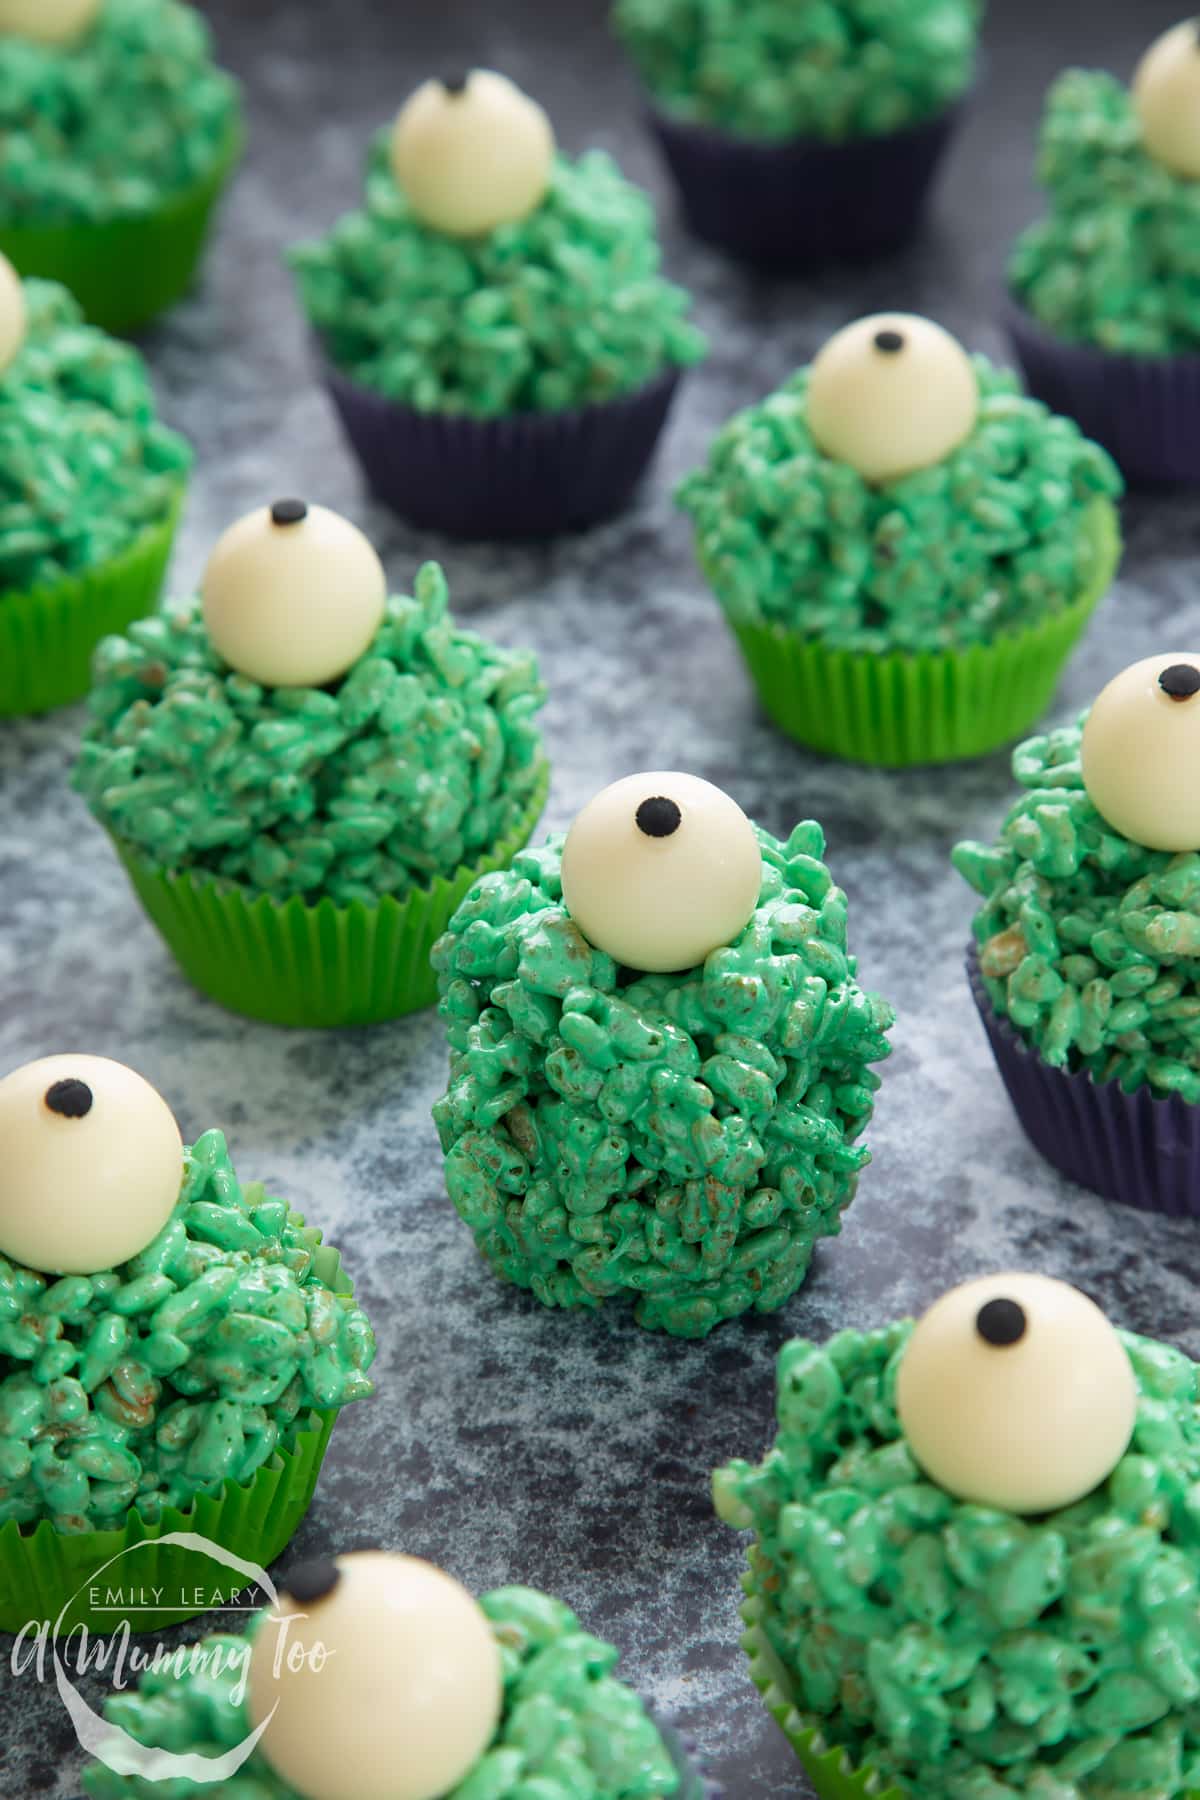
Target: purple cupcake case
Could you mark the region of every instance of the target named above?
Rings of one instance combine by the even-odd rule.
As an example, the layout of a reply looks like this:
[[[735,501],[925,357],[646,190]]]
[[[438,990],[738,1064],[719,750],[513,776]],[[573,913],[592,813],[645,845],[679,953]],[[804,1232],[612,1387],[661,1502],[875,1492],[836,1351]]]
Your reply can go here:
[[[1084,432],[1110,452],[1132,485],[1200,484],[1200,355],[1140,356],[1121,354],[1057,337],[1008,294],[1004,301],[1004,321],[1030,392],[1053,410],[1073,418]]]
[[[1116,1081],[1097,1082],[1089,1072],[1054,1068],[1020,1037],[1010,1021],[996,1012],[984,982],[974,944],[967,954],[967,972],[973,997],[1002,1078],[1022,1128],[1036,1149],[1067,1178],[1113,1201],[1178,1217],[1200,1217],[1200,1107],[1189,1105],[1177,1095],[1157,1098],[1145,1084],[1127,1094]]]
[[[798,272],[826,262],[885,254],[906,245],[920,227],[936,171],[962,114],[961,101],[934,118],[894,133],[859,137],[838,143],[801,137],[779,143],[751,139],[675,118],[651,106],[647,118],[677,184],[686,220],[695,236],[747,262],[780,272]]]
[[[562,412],[521,413],[494,419],[423,413],[362,387],[333,366],[318,345],[322,377],[368,483],[378,498],[414,525],[461,539],[540,539],[586,528],[613,516],[629,502],[648,467],[669,415],[682,372],[673,366],[637,391],[602,403]]]

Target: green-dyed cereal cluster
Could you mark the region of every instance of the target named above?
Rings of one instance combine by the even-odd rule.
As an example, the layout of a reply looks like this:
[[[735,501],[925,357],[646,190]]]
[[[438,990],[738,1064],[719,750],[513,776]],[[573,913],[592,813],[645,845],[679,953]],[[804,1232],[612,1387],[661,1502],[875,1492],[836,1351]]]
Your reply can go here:
[[[8,222],[93,221],[154,210],[175,193],[205,178],[216,165],[238,126],[236,84],[213,64],[209,28],[195,8],[172,0],[105,0],[94,26],[73,46],[40,45],[7,32],[0,37],[0,213]]]
[[[936,651],[992,642],[998,634],[1027,627],[1073,604],[1094,579],[1103,549],[1088,517],[1096,502],[1120,494],[1122,479],[1107,453],[1083,437],[1075,424],[1020,394],[1015,376],[976,357],[981,399],[978,420],[970,438],[936,466],[875,487],[815,446],[806,420],[807,369],[799,370],[778,392],[734,416],[715,437],[706,466],[682,482],[678,501],[693,520],[698,559],[726,614],[734,623],[774,622],[835,648],[871,653]]]
[[[28,331],[18,355],[0,377],[0,593],[25,590],[98,565],[125,551],[142,530],[163,523],[176,503],[192,459],[187,443],[155,420],[153,391],[139,352],[84,323],[76,301],[58,284],[32,280],[24,284]],[[6,40],[0,37],[0,70]]]
[[[450,1195],[494,1271],[555,1307],[595,1307],[618,1294],[635,1301],[638,1322],[682,1336],[703,1337],[723,1318],[780,1307],[803,1281],[816,1239],[836,1233],[869,1152],[856,1142],[871,1116],[879,1079],[867,1065],[888,1055],[891,1008],[859,987],[846,945],[847,903],[825,865],[822,829],[811,821],[797,826],[785,846],[760,830],[764,878],[758,908],[735,942],[683,974],[642,974],[622,969],[584,939],[561,903],[561,837],[516,856],[510,871],[483,876],[472,888],[432,953],[452,1051],[449,1091],[435,1106]]]
[[[239,1185],[220,1131],[207,1131],[185,1155],[185,1178],[173,1216],[148,1248],[117,1270],[53,1279],[0,1259],[0,1521],[31,1525],[46,1517],[65,1533],[114,1527],[134,1505],[150,1521],[229,1479],[244,1483],[278,1451],[290,1448],[312,1409],[336,1408],[370,1394],[374,1339],[366,1316],[350,1299],[333,1293],[317,1266],[318,1235],[257,1184]]]
[[[1151,851],[1126,839],[1099,815],[1084,789],[1080,757],[1082,721],[1027,741],[1014,751],[1013,770],[1024,791],[1007,815],[995,846],[964,841],[953,852],[954,865],[985,902],[972,924],[991,1003],[1052,1066],[1085,1069],[1130,1091],[1147,1082],[1159,1095],[1177,1091],[1190,1103],[1200,1102],[1200,854]]]
[[[503,650],[452,623],[445,579],[438,564],[426,564],[418,573],[412,597],[392,597],[374,642],[333,691],[301,688],[266,689],[227,669],[209,644],[198,598],[177,603],[100,644],[95,656],[91,720],[74,779],[99,819],[117,839],[165,867],[197,869],[274,897],[373,903],[383,894],[401,895],[478,858],[506,836],[531,804],[545,765],[535,714],[545,698],[533,654]]]
[[[662,1800],[678,1791],[681,1775],[638,1696],[613,1676],[618,1651],[587,1633],[563,1602],[528,1588],[510,1587],[484,1595],[479,1604],[490,1621],[501,1652],[504,1689],[502,1718],[491,1747],[445,1800]],[[217,1756],[244,1738],[251,1726],[238,1688],[244,1677],[245,1639],[225,1634],[205,1639],[200,1647],[217,1653],[201,1678],[177,1675],[172,1668],[145,1675],[138,1689],[113,1697],[106,1705],[107,1719],[143,1744],[167,1746],[174,1752]],[[157,1800],[168,1790],[171,1800],[208,1796],[211,1787],[179,1778],[164,1785],[117,1774],[93,1764],[82,1781],[91,1800]],[[301,1800],[294,1790],[273,1772],[263,1755],[256,1751],[236,1777],[237,1800]],[[347,1763],[353,1767],[353,1744],[347,1745]]]
[[[956,1500],[922,1476],[901,1434],[895,1410],[895,1371],[913,1326],[904,1322],[871,1333],[841,1332],[823,1349],[799,1339],[784,1347],[778,1365],[778,1437],[759,1466],[736,1460],[715,1477],[716,1506],[729,1523],[755,1531],[749,1571],[767,1639],[791,1678],[799,1709],[852,1758],[922,1800],[1175,1800],[1200,1786],[1200,1417],[1196,1366],[1168,1346],[1122,1333],[1141,1393],[1131,1448],[1099,1490],[1070,1508],[1032,1520]]]
[[[673,114],[753,138],[772,140],[809,136],[835,141],[896,131],[940,112],[963,93],[973,79],[981,0],[615,0],[614,21],[651,93]]]
[[[527,411],[555,411],[606,400],[641,387],[672,365],[694,364],[705,352],[704,338],[686,319],[691,297],[662,278],[652,203],[602,152],[556,159],[549,193],[531,215],[477,239],[456,240],[426,226],[413,214],[390,169],[387,132],[371,147],[364,210],[344,217],[325,240],[298,246],[290,253],[305,307],[333,362],[361,384],[420,411],[493,417]]]
[[[1038,173],[1050,201],[1047,216],[1024,231],[1014,247],[1009,266],[1010,285],[1030,311],[1061,337],[1093,343],[1108,351],[1150,355],[1196,351],[1200,340],[1200,184],[1175,174],[1146,153],[1130,91],[1108,73],[1070,70],[1051,88],[1041,133]]]

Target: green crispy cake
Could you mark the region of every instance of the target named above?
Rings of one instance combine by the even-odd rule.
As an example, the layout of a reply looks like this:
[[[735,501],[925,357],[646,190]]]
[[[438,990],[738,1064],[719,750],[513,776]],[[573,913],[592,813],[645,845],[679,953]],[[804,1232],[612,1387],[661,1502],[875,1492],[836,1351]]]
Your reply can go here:
[[[120,1524],[133,1506],[149,1521],[230,1480],[244,1485],[278,1451],[287,1450],[314,1409],[333,1409],[370,1394],[374,1338],[364,1313],[328,1285],[317,1254],[320,1235],[257,1184],[240,1185],[220,1131],[209,1131],[186,1151],[180,1199],[167,1225],[142,1252],[117,1268],[55,1279],[0,1258],[0,1521],[29,1526],[48,1518],[61,1532],[88,1532]]]
[[[451,1084],[435,1108],[451,1198],[495,1272],[553,1306],[589,1309],[618,1296],[634,1302],[639,1323],[694,1338],[744,1311],[778,1309],[802,1283],[817,1239],[837,1232],[869,1153],[860,1142],[880,1081],[869,1065],[887,1055],[891,1008],[859,986],[846,935],[846,901],[826,867],[821,827],[806,821],[783,843],[741,820],[756,856],[749,900],[710,935],[718,946],[685,966],[647,972],[598,947],[578,893],[564,900],[564,841],[557,837],[476,883],[433,952],[451,1048]],[[642,901],[644,916],[669,920],[672,904],[688,903],[687,881],[672,895],[669,860],[658,859],[668,887]],[[629,880],[637,880],[639,849],[629,846]],[[695,879],[699,893],[707,879],[703,845]],[[688,777],[662,778],[677,795]]]

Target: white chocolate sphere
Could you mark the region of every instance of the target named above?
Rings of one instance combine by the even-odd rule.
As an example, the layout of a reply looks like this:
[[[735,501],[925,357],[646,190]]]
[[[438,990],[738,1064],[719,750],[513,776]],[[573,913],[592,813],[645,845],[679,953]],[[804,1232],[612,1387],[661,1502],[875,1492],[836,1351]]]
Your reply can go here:
[[[103,0],[0,0],[0,35],[9,34],[47,45],[63,45],[79,38],[90,28],[100,11]]]
[[[348,520],[325,508],[286,499],[243,516],[220,537],[209,559],[202,583],[203,617],[213,646],[230,667],[262,685],[278,687],[321,686],[341,676],[365,653],[384,618],[388,586],[380,559],[364,534]]]
[[[1021,1514],[1047,1512],[1073,1504],[1109,1477],[1128,1447],[1136,1417],[1137,1389],[1130,1360],[1110,1322],[1091,1300],[1069,1284],[1039,1275],[1003,1274],[968,1282],[940,1298],[919,1321],[902,1356],[897,1375],[896,1401],[900,1423],[915,1459],[934,1482],[960,1499]]]
[[[1200,178],[1200,27],[1194,18],[1165,31],[1146,51],[1135,72],[1132,91],[1146,153],[1179,176],[1191,179]]]
[[[250,1716],[255,1727],[271,1715],[260,1749],[275,1771],[309,1800],[436,1800],[458,1785],[492,1742],[502,1709],[502,1674],[499,1648],[484,1613],[463,1586],[426,1562],[396,1553],[364,1552],[306,1565],[292,1574],[278,1609],[286,1628],[269,1615],[254,1638],[247,1692]],[[294,1645],[309,1654],[297,1667],[288,1664]]]
[[[0,254],[0,375],[6,369],[16,356],[24,341],[26,329],[26,310],[23,284],[20,276],[7,257]]]
[[[1200,653],[1165,653],[1133,663],[1107,685],[1094,702],[1084,726],[1081,756],[1084,785],[1095,808],[1115,830],[1147,848],[1174,852],[1200,849]]]
[[[807,422],[816,444],[830,457],[850,465],[871,483],[885,483],[941,462],[969,436],[976,423],[979,404],[978,381],[970,359],[958,341],[937,324],[914,314],[891,313],[868,316],[844,328],[828,340],[811,364],[807,394]]]
[[[120,1063],[89,1055],[55,1055],[24,1065],[0,1081],[0,1255],[45,1274],[97,1274],[126,1262],[146,1248],[166,1223],[179,1197],[183,1175],[183,1148],[178,1126],[163,1098],[139,1075]]]
[[[529,215],[541,202],[552,178],[555,138],[546,112],[503,75],[477,69],[459,80],[426,80],[404,104],[392,130],[391,159],[396,179],[419,218],[436,230],[455,237],[479,236]]]
[[[595,796],[576,817],[563,848],[561,873],[564,905],[584,936],[595,946],[632,969],[653,972],[688,970],[703,963],[710,952],[735,940],[756,909],[762,882],[761,852],[749,819],[728,795],[705,780],[678,772],[647,772],[624,777]]]

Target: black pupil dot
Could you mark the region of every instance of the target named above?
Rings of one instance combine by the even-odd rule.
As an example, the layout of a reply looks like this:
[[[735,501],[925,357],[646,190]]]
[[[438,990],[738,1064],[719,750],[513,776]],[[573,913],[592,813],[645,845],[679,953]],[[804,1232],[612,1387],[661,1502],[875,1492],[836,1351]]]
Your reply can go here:
[[[1163,692],[1173,700],[1182,701],[1190,698],[1200,691],[1200,669],[1191,664],[1181,663],[1168,666],[1159,676],[1159,685]]]
[[[340,1572],[336,1563],[330,1558],[316,1558],[301,1564],[289,1574],[284,1590],[287,1595],[301,1605],[312,1604],[326,1597],[337,1585],[340,1579]]]
[[[876,333],[874,340],[875,347],[880,351],[889,354],[896,354],[904,348],[905,340],[901,333],[893,329],[885,329]]]
[[[82,1118],[90,1112],[94,1099],[93,1092],[87,1084],[76,1078],[67,1078],[54,1083],[45,1094],[45,1102],[49,1110],[66,1118]]]
[[[638,807],[636,815],[637,826],[645,835],[656,838],[664,838],[673,834],[680,826],[682,819],[680,808],[674,801],[662,796],[646,798]]]
[[[441,78],[441,84],[448,95],[455,96],[461,95],[466,89],[470,79],[470,71],[464,71],[450,74]]]
[[[308,507],[302,499],[286,498],[274,502],[270,510],[272,522],[278,526],[288,526],[300,523],[307,517]]]
[[[1008,1347],[1020,1341],[1027,1329],[1027,1319],[1023,1308],[1015,1301],[1004,1297],[988,1301],[980,1310],[976,1319],[976,1328],[979,1335],[985,1342],[994,1347]]]

